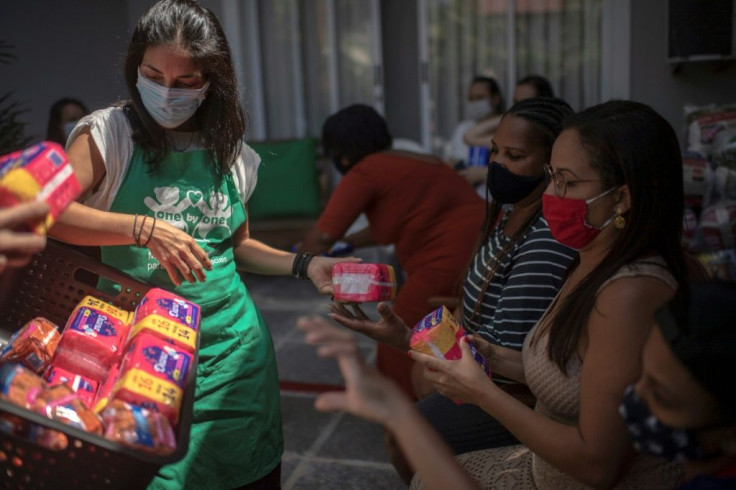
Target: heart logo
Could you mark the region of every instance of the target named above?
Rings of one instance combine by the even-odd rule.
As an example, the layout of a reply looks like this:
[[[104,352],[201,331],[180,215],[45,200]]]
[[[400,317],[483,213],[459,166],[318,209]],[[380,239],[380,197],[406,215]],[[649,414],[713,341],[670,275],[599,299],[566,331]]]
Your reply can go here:
[[[196,205],[197,203],[203,199],[203,194],[201,191],[191,190],[186,194],[192,205]]]

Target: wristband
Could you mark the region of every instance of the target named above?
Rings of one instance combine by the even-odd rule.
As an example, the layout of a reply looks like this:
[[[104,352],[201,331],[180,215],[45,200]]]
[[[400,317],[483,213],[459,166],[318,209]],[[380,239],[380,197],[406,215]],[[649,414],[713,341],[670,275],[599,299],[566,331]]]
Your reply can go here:
[[[313,257],[313,254],[306,252],[301,252],[295,255],[294,261],[292,265],[292,274],[295,278],[302,279],[309,279],[307,275],[307,268],[309,263]]]

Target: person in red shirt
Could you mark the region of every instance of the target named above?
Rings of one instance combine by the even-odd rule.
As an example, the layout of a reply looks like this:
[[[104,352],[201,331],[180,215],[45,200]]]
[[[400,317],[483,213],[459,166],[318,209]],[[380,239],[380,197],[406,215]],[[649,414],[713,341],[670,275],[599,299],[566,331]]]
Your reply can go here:
[[[369,106],[357,104],[343,109],[328,118],[323,125],[322,138],[323,149],[344,176],[336,188],[314,228],[309,230],[300,250],[317,254],[325,252],[338,240],[347,242],[355,248],[377,244],[395,244],[395,256],[407,276],[395,299],[394,310],[408,325],[414,325],[432,309],[427,300],[433,296],[457,297],[462,278],[477,244],[485,213],[485,203],[466,181],[436,157],[391,149],[392,138],[384,118]],[[410,377],[411,361],[405,353],[379,343],[376,363],[379,370],[396,381],[408,394],[414,395]],[[362,212],[369,221],[369,228],[344,237],[347,230]]]

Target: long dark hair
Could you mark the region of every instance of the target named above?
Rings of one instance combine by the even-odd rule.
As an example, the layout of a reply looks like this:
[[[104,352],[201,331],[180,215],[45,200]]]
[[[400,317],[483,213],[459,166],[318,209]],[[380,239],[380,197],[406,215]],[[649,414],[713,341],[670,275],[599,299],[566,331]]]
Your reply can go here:
[[[64,107],[68,105],[76,105],[86,114],[90,113],[87,108],[80,100],[72,98],[62,98],[54,103],[50,109],[46,135],[47,140],[56,142],[63,146],[66,144],[66,136],[61,125],[62,112]]]
[[[370,154],[389,149],[392,143],[392,138],[385,120],[376,110],[369,106],[362,104],[354,104],[341,110],[325,119],[322,130],[322,142],[323,152],[330,158],[341,173],[345,173],[351,168]],[[342,166],[343,158],[349,161],[347,168]]]
[[[548,350],[549,358],[564,372],[569,361],[577,352],[579,342],[593,308],[599,288],[623,266],[650,254],[660,254],[679,285],[676,300],[686,301],[689,296],[685,260],[680,244],[683,213],[683,183],[681,154],[677,136],[667,121],[645,104],[627,101],[611,101],[587,109],[566,120],[565,129],[576,131],[583,147],[590,156],[592,165],[600,176],[604,189],[628,184],[631,200],[631,209],[625,214],[626,224],[622,232],[618,235],[605,258],[591,273],[587,275],[562,303],[550,326]],[[571,271],[580,263],[577,257],[567,271]]]
[[[202,68],[204,77],[210,83],[207,95],[195,115],[204,147],[212,151],[217,170],[222,174],[226,173],[240,152],[242,139],[245,132],[245,119],[241,104],[229,46],[220,23],[212,12],[191,0],[161,0],[151,7],[139,20],[129,43],[124,64],[124,74],[131,100],[124,106],[133,130],[133,139],[149,154],[149,161],[154,167],[158,165],[170,149],[163,129],[153,119],[146,110],[136,87],[139,66],[148,47],[157,45],[172,46],[185,49],[196,63]]]

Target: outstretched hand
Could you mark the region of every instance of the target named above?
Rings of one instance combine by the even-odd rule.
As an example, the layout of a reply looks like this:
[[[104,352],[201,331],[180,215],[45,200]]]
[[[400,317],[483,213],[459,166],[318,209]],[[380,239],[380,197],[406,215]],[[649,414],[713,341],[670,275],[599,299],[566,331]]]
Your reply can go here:
[[[489,390],[498,389],[486,374],[483,369],[473,358],[467,339],[463,338],[459,340],[462,357],[458,360],[446,360],[412,350],[409,354],[413,360],[425,367],[424,377],[433,384],[439,393],[458,402],[469,403],[478,405],[482,395]]]
[[[321,411],[342,411],[386,425],[390,420],[391,416],[399,406],[410,402],[395,384],[366,363],[362,357],[352,334],[331,325],[322,317],[301,317],[297,322],[298,328],[305,332],[305,339],[309,344],[318,346],[317,352],[320,357],[336,358],[346,384],[346,390],[342,392],[330,392],[319,395],[314,406]]]
[[[377,322],[372,321],[357,304],[346,304],[333,302],[330,306],[331,313],[327,316],[349,329],[365,335],[373,339],[386,344],[402,351],[408,350],[411,334],[411,330],[387,303],[382,302],[377,305],[377,310],[382,318]]]
[[[332,269],[334,265],[341,262],[348,262],[357,263],[362,262],[362,259],[355,257],[333,258],[314,256],[309,263],[307,270],[307,275],[316,287],[320,294],[327,295],[333,295]]]
[[[24,224],[30,222],[43,220],[49,211],[48,205],[41,201],[33,201],[21,203],[11,207],[0,209],[0,274],[8,267],[19,267],[27,264],[32,255],[43,250],[46,244],[46,237],[32,232],[14,231]]]

